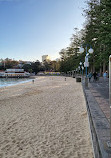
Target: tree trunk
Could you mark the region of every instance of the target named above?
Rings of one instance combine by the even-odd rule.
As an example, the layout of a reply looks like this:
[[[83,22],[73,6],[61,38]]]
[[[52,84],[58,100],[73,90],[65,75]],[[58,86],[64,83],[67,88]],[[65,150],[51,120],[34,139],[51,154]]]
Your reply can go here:
[[[102,76],[102,66],[100,62],[100,76]]]
[[[93,72],[95,72],[95,65],[93,63]]]
[[[106,70],[106,64],[104,60],[103,65],[103,74]]]
[[[94,73],[93,72],[93,64],[90,69],[90,72]]]

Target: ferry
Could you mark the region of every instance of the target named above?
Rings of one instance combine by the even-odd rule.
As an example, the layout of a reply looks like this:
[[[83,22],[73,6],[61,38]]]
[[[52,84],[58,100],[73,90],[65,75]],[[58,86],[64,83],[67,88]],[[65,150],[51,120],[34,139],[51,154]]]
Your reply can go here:
[[[23,78],[30,77],[30,73],[29,72],[25,72],[24,69],[7,69],[3,72],[0,72],[0,78]]]

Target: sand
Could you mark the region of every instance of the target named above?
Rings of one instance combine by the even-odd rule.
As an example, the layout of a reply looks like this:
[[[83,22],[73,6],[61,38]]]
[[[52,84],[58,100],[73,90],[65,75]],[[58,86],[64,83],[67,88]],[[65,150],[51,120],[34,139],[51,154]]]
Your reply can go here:
[[[35,79],[35,83],[29,82],[27,83],[0,89],[0,158],[93,158],[93,153],[91,141],[86,105],[81,83],[76,83],[75,79],[67,77],[66,82],[64,77],[50,77],[39,77]]]

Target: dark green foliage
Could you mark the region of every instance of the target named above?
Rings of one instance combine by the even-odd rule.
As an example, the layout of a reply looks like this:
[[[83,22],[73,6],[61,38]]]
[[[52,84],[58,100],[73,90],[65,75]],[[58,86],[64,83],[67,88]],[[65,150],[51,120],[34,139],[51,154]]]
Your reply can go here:
[[[31,73],[32,71],[32,66],[29,64],[24,64],[22,68],[26,71]]]
[[[62,54],[61,68],[61,71],[69,71],[78,67],[80,61],[82,61],[83,63],[85,54],[84,52],[83,55],[78,54],[78,49],[81,43],[90,44],[94,50],[94,52],[92,56],[91,54],[89,59],[90,65],[89,70],[95,71],[95,70],[99,71],[99,69],[103,69],[101,70],[104,71],[108,68],[108,61],[111,49],[111,0],[100,0],[102,1],[96,0],[88,0],[87,3],[88,7],[84,11],[84,15],[86,18],[85,28],[79,32],[77,28],[75,30],[75,34],[72,35],[71,42],[69,49],[62,49],[62,53],[60,51],[60,54]],[[67,57],[64,58],[64,54],[67,54]]]
[[[17,61],[13,59],[5,58],[7,59],[2,60],[4,59],[0,59],[0,70],[3,70],[14,67],[14,66],[18,65],[18,61]]]

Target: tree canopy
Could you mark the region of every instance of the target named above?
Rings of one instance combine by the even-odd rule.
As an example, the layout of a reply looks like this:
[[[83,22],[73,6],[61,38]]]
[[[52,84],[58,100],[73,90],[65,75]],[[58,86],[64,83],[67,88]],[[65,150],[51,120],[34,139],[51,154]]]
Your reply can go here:
[[[91,46],[94,50],[94,52],[93,54],[88,57],[90,57],[89,60],[90,65],[89,70],[92,71],[100,71],[100,73],[101,73],[108,69],[108,61],[110,53],[111,47],[111,0],[88,0],[87,3],[87,8],[83,10],[86,20],[84,26],[85,27],[81,30],[79,30],[76,28],[74,29],[74,33],[71,38],[70,46],[67,48],[63,48],[60,52],[61,57],[60,70],[65,72],[68,71],[76,69],[79,65],[79,61],[84,62],[85,53],[81,54],[79,53],[79,49],[82,43],[83,44],[87,44],[88,46],[88,50]]]

